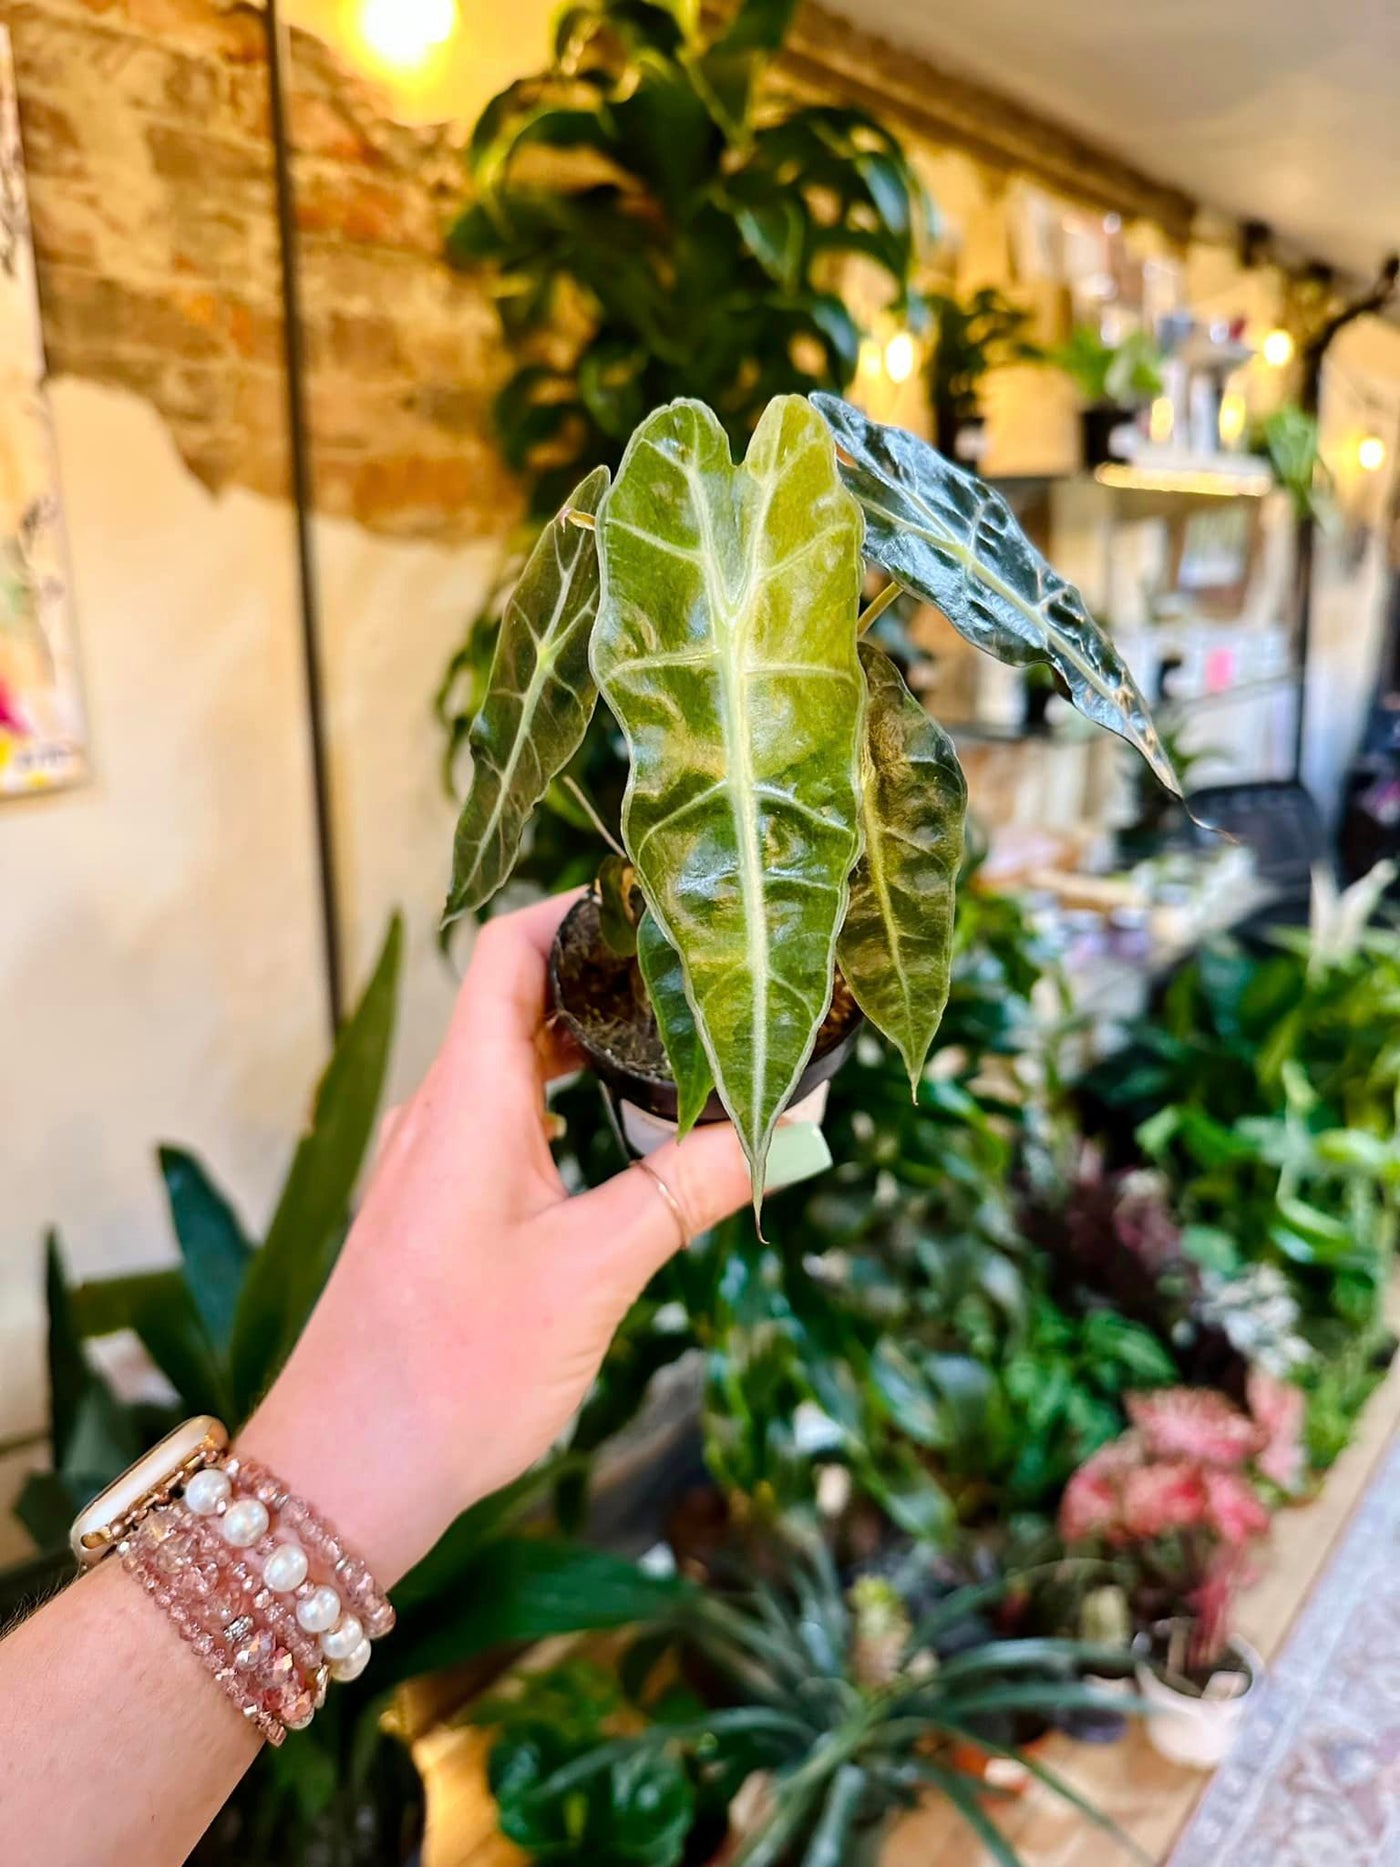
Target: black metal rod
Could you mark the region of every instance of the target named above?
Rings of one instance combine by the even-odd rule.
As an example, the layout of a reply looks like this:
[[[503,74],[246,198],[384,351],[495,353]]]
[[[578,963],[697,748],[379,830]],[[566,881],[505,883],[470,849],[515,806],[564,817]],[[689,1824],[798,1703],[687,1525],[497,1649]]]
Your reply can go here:
[[[306,404],[298,240],[286,101],[289,42],[276,0],[267,0],[264,11],[283,307],[284,354],[290,467],[295,513],[305,692],[310,744],[326,996],[332,1039],[338,1034],[344,1014],[338,879],[332,813],[320,640],[320,610],[312,521],[314,502]]]

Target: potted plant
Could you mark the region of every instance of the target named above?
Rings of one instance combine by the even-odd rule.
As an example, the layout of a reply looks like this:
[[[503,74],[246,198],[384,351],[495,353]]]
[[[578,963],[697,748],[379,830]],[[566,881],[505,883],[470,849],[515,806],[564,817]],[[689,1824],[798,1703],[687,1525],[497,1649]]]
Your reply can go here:
[[[1272,1516],[1262,1486],[1295,1481],[1301,1469],[1301,1396],[1262,1376],[1251,1382],[1254,1413],[1245,1413],[1211,1390],[1178,1388],[1128,1399],[1133,1429],[1095,1454],[1071,1479],[1060,1508],[1060,1533],[1070,1547],[1092,1546],[1131,1568],[1139,1689],[1155,1709],[1147,1730],[1154,1747],[1171,1760],[1209,1769],[1224,1760],[1262,1672],[1258,1655],[1231,1627],[1234,1596],[1250,1572],[1252,1550],[1268,1530]]]
[[[1076,325],[1067,343],[1045,352],[1045,360],[1071,377],[1081,400],[1082,465],[1089,471],[1112,460],[1126,458],[1131,442],[1124,443],[1140,407],[1162,392],[1161,353],[1149,332],[1132,330],[1116,344],[1108,341],[1094,325]]]
[[[617,860],[598,895],[565,920],[552,961],[557,1010],[590,1059],[644,1109],[668,1085],[679,1129],[728,1114],[750,1160],[757,1208],[776,1121],[841,1046],[859,1010],[896,1045],[917,1085],[946,1001],[966,788],[952,744],[863,631],[901,587],[938,606],[971,642],[1014,666],[1049,661],[1080,711],[1136,745],[1166,783],[1178,788],[1138,688],[1078,594],[1043,562],[998,496],[912,435],[876,424],[835,396],[779,396],[767,406],[743,463],[734,463],[723,425],[705,405],[681,400],[653,413],[636,429],[614,480],[596,468],[544,532],[505,611],[484,702],[469,733],[474,770],[457,830],[446,921],[484,904],[508,881],[533,809],[581,744],[601,695],[626,741],[630,765]],[[865,559],[890,577],[884,594],[860,610]]]
[[[984,448],[981,387],[990,372],[1013,363],[1041,361],[1042,351],[1025,337],[1033,315],[994,287],[984,287],[963,301],[947,294],[931,294],[927,300],[935,339],[926,372],[937,449],[950,458],[975,465]]]
[[[577,1716],[578,1690],[557,1674],[525,1681],[520,1699],[495,1697],[471,1717],[502,1728],[489,1764],[503,1829],[538,1860],[642,1860],[650,1867],[709,1862],[715,1867],[874,1867],[891,1819],[924,1795],[945,1795],[998,1860],[1017,1859],[985,1808],[982,1775],[959,1767],[959,1753],[1015,1762],[1110,1834],[1118,1831],[1054,1773],[1016,1746],[1013,1719],[1117,1702],[1078,1683],[1084,1667],[1114,1663],[1105,1651],[1072,1641],[996,1639],[982,1612],[1005,1592],[1001,1582],[931,1593],[918,1584],[927,1563],[908,1565],[891,1577],[867,1574],[845,1587],[820,1543],[774,1543],[763,1550],[764,1579],[747,1572],[736,1587],[692,1589],[668,1619],[642,1630],[618,1662],[616,1687],[593,1685],[588,1696],[605,1714]],[[587,1837],[591,1851],[569,1852],[556,1844]],[[715,1835],[715,1808],[725,1809],[727,1834]],[[641,1786],[654,1813],[640,1819]]]

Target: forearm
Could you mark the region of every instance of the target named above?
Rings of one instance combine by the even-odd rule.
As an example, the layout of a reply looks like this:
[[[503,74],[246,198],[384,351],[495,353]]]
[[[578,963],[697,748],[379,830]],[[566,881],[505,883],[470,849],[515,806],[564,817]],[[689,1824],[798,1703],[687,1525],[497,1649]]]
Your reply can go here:
[[[73,1584],[0,1642],[0,1860],[38,1867],[174,1866],[184,1860],[257,1753],[261,1741],[141,1588],[112,1559]]]

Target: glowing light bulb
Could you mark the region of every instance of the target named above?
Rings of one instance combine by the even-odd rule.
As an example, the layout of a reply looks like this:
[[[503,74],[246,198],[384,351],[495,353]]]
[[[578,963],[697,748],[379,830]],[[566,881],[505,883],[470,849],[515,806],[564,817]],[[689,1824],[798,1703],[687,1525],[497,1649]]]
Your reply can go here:
[[[1358,464],[1364,472],[1373,473],[1379,471],[1384,464],[1387,451],[1385,443],[1379,435],[1369,434],[1361,439],[1358,445],[1357,454]]]
[[[384,65],[397,70],[411,70],[423,64],[435,50],[451,38],[459,22],[455,0],[362,0],[359,19],[360,32],[367,48]]]
[[[865,378],[874,378],[880,374],[883,362],[881,347],[875,339],[866,336],[860,343],[858,357],[858,373]]]
[[[907,332],[901,331],[892,336],[886,344],[884,352],[884,369],[891,382],[899,384],[907,380],[913,372],[916,361],[916,349],[913,337]]]
[[[1270,367],[1283,369],[1292,359],[1295,349],[1294,340],[1289,332],[1281,328],[1276,328],[1268,332],[1262,343],[1262,354],[1265,361]]]
[[[1232,447],[1240,440],[1246,424],[1247,412],[1244,396],[1234,391],[1225,394],[1221,399],[1218,422],[1219,437],[1223,447]]]
[[[1149,418],[1149,434],[1152,444],[1163,446],[1172,440],[1175,422],[1175,410],[1171,399],[1165,396],[1158,396],[1151,402]]]

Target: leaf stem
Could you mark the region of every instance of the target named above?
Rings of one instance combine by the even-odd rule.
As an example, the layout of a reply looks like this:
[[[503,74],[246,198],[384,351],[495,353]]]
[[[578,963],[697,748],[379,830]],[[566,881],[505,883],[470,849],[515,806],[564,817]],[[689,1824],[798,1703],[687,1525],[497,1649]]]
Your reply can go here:
[[[897,581],[892,578],[861,612],[857,622],[857,635],[864,635],[874,621],[904,593],[904,587]]]
[[[572,776],[566,776],[562,781],[563,786],[574,798],[586,814],[601,837],[615,854],[624,861],[628,859],[625,850],[603,821],[600,814],[579,783]]]

